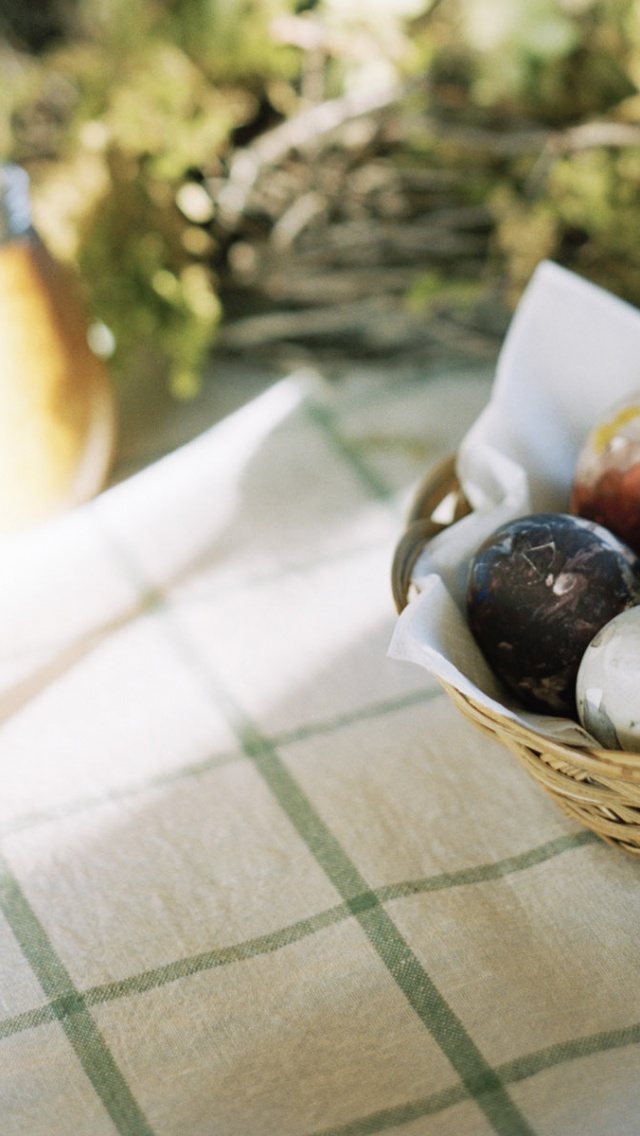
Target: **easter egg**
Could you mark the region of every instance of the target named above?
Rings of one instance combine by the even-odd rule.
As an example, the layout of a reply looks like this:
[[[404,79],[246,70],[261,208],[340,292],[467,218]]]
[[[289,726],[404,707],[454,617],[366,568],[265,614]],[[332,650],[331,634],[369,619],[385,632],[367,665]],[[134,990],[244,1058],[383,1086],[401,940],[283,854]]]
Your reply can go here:
[[[579,665],[585,650],[598,631],[616,615],[640,601],[640,560],[630,549],[602,527],[590,521],[566,514],[538,513],[504,524],[482,543],[471,562],[467,590],[467,612],[470,629],[494,672],[525,707],[539,712],[576,716],[575,687]]]
[[[616,404],[588,434],[579,453],[575,467],[570,506],[571,513],[593,520],[606,527],[640,554],[640,391],[635,396]]]
[[[584,728],[605,748],[640,752],[640,606],[623,612],[615,617],[602,628],[587,647],[578,671],[576,686],[576,698],[579,719]]]

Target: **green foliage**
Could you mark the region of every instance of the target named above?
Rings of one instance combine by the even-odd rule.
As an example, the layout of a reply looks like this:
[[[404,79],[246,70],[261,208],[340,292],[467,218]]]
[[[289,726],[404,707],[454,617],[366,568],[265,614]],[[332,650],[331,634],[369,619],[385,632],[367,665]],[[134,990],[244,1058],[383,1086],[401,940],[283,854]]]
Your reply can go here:
[[[546,209],[548,216],[553,217],[555,231],[549,254],[568,263],[572,268],[640,306],[640,139],[639,144],[628,148],[596,147],[568,155],[554,163],[538,207]]]
[[[20,83],[0,84],[1,156],[22,163],[31,173],[35,223],[55,255],[78,266],[91,315],[108,326],[115,341],[114,371],[129,380],[147,350],[162,362],[172,389],[180,397],[194,391],[221,314],[213,263],[215,246],[204,225],[179,208],[180,191],[217,167],[231,149],[234,133],[253,119],[271,81],[292,71],[291,50],[267,39],[268,20],[289,7],[285,0],[261,4],[238,0],[86,0],[76,22],[62,42],[56,41],[36,58],[7,47],[7,56]]]
[[[0,45],[0,156],[25,164],[32,177],[35,221],[54,253],[78,266],[91,313],[111,330],[115,342],[114,371],[128,382],[149,350],[179,397],[194,391],[221,317],[217,276],[225,239],[203,185],[223,177],[238,144],[309,104],[356,88],[413,76],[418,82],[399,110],[443,125],[425,146],[423,131],[407,159],[467,173],[466,203],[490,203],[497,222],[489,271],[504,276],[513,303],[542,255],[553,257],[640,304],[640,136],[612,129],[640,127],[640,25],[636,0],[357,0],[81,0],[47,4],[46,19],[29,29],[29,11],[20,0],[6,0]],[[441,295],[467,297],[466,286],[430,273],[408,298],[409,305],[432,304]],[[531,144],[499,146],[529,132]],[[593,120],[608,129],[589,135],[583,132]],[[483,152],[483,130],[495,140]]]
[[[450,279],[442,271],[435,269],[424,274],[416,284],[407,293],[406,302],[409,309],[426,315],[441,308],[445,310],[451,306],[458,308],[470,306],[478,300],[481,286],[477,281],[470,281]]]
[[[451,123],[485,127],[506,141],[481,155],[481,141],[442,141],[470,160],[471,179],[486,186],[486,198],[495,213],[496,229],[490,271],[505,278],[508,301],[515,304],[540,258],[551,257],[640,306],[640,45],[639,9],[635,0],[494,0],[446,0],[438,8],[438,46],[431,68],[434,99]],[[433,37],[436,30],[425,23],[421,34]]]
[[[638,60],[638,29],[631,29],[636,6],[631,0],[513,0],[456,0],[441,7],[447,16],[450,35],[441,52],[464,53],[468,68],[469,101],[480,107],[490,107],[555,124],[582,120],[585,116],[603,113],[637,90],[634,75]]]

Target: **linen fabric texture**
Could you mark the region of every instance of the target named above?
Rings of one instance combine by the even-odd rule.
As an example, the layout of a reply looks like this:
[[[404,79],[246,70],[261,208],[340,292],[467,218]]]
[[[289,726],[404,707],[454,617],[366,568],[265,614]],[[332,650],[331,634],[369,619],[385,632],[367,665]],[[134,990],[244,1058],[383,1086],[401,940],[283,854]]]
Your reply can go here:
[[[0,552],[0,1129],[4,1136],[574,1136],[629,1136],[640,1113],[640,881],[638,864],[567,820],[508,752],[467,724],[426,671],[386,657],[394,619],[389,581],[390,562],[414,482],[429,464],[452,450],[487,398],[491,375],[477,370],[382,381],[361,377],[333,386],[294,374],[177,450],[118,482],[91,503],[40,528],[3,540]]]

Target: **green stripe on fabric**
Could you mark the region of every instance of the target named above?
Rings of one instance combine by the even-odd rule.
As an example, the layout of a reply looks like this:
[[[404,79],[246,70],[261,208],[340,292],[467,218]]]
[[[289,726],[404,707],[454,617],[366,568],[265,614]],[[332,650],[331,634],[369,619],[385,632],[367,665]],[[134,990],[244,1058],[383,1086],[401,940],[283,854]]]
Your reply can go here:
[[[314,1131],[310,1136],[371,1136],[425,1117],[434,1115],[463,1102],[469,1100],[469,1094],[460,1086],[455,1086],[448,1089],[435,1093],[430,1096],[392,1108],[382,1110],[339,1126]]]
[[[391,501],[393,496],[392,490],[382,479],[371,465],[363,459],[358,449],[348,441],[337,428],[333,417],[326,406],[307,397],[301,405],[313,422],[319,426],[335,452],[348,464],[368,493],[378,500]]]
[[[496,1070],[506,1084],[517,1083],[562,1063],[640,1043],[640,1022],[628,1027],[613,1031],[608,1031],[558,1044],[499,1065]],[[445,1110],[470,1098],[462,1088],[454,1088],[428,1097],[411,1101],[387,1110],[382,1110],[329,1129],[316,1130],[308,1136],[371,1136]]]
[[[92,1006],[124,997],[140,994],[202,972],[259,957],[272,953],[339,923],[351,916],[345,904],[340,904],[269,934],[259,936],[231,946],[205,952],[126,978],[117,983],[111,983],[90,988],[84,995],[86,1003]]]
[[[376,900],[371,909],[356,911],[356,916],[368,939],[409,1004],[436,1041],[499,1136],[535,1136],[534,1131],[517,1108],[498,1077],[426,972],[384,908]],[[253,762],[286,815],[344,900],[348,902],[370,891],[367,884],[280,758],[272,744],[264,738],[214,675],[191,638],[172,622],[164,624],[167,637],[234,731],[246,754]],[[144,585],[130,557],[117,542],[114,547],[137,586]],[[166,612],[172,612],[167,601]]]
[[[569,850],[589,845],[602,846],[602,840],[589,830],[579,830],[528,850],[523,853],[494,862],[469,867],[431,877],[407,881],[379,887],[375,890],[379,900],[383,903],[420,894],[448,889],[463,885],[471,885],[499,879],[548,861]]]
[[[5,837],[36,828],[40,825],[69,818],[102,806],[133,798],[216,770],[244,759],[244,754],[238,750],[219,754],[202,761],[145,779],[138,783],[102,791],[91,796],[76,798],[57,806],[17,817],[0,826],[0,837]]]
[[[368,891],[366,883],[273,749],[265,744],[257,749],[252,730],[252,738],[247,750],[281,806],[335,887],[351,905],[362,929],[414,1011],[432,1035],[460,1077],[467,1092],[474,1098],[496,1131],[504,1136],[532,1136],[533,1130],[511,1100],[502,1084],[424,969],[415,955],[373,893]],[[363,910],[361,904],[362,895],[371,896],[371,906]]]
[[[444,688],[438,685],[431,687],[427,686],[392,699],[378,701],[374,703],[365,704],[357,709],[299,726],[276,736],[270,739],[272,745],[279,749],[286,746],[321,735],[330,733],[343,729],[360,722],[390,715],[404,709],[428,703],[437,698],[446,698]]]
[[[640,1022],[617,1030],[606,1031],[554,1045],[509,1061],[500,1066],[501,1075],[512,1083],[524,1080],[557,1065],[612,1050],[640,1043]]]
[[[205,971],[275,952],[347,919],[380,903],[469,884],[499,879],[549,860],[591,842],[592,833],[581,831],[560,838],[501,861],[421,879],[406,881],[365,891],[349,900],[273,932],[222,948],[196,954],[126,978],[117,982],[94,986],[82,992],[85,1006],[93,1006],[143,993]],[[62,1005],[57,1001],[0,1021],[0,1038],[50,1022],[63,1013]]]
[[[42,1025],[49,1024],[60,1019],[60,1014],[55,1002],[49,1002],[44,1005],[12,1016],[0,1021],[0,1040],[7,1038],[19,1033],[34,1029]]]
[[[240,743],[300,836],[345,901],[355,901],[365,894],[373,896],[372,909],[354,911],[363,930],[409,1004],[436,1041],[460,1077],[467,1091],[474,1097],[499,1136],[534,1136],[533,1130],[512,1101],[498,1077],[452,1010],[365,881],[279,757],[274,747],[256,728],[214,676],[191,639],[174,624],[164,624],[167,637],[219,710],[224,714]]]
[[[6,862],[0,858],[0,907],[24,955],[47,997],[51,999],[51,1006],[88,1078],[121,1136],[153,1136],[153,1132],[129,1088],[108,1047],[64,965],[51,944],[42,925],[35,914]]]
[[[17,817],[0,825],[0,837],[12,835],[51,821],[63,819],[102,805],[128,799],[155,789],[161,788],[208,773],[244,758],[244,751],[238,749],[217,754],[174,770],[152,776],[132,785],[119,787],[90,796],[73,799],[61,805]],[[440,686],[418,690],[390,699],[364,705],[356,710],[316,721],[304,726],[300,726],[275,736],[271,740],[273,745],[279,748],[313,737],[331,733],[359,722],[389,715],[409,707],[426,703],[438,697],[447,697]]]

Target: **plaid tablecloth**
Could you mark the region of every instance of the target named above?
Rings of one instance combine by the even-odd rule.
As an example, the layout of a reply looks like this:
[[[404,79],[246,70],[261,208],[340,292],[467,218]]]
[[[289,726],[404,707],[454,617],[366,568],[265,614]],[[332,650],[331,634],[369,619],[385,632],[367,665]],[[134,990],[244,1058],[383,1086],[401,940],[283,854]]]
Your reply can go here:
[[[469,725],[423,671],[386,658],[394,620],[388,570],[414,480],[452,448],[488,396],[490,374],[458,374],[382,382],[363,375],[333,386],[296,374],[71,515],[0,544],[0,1131],[3,1136],[370,1136],[631,1136],[640,1129],[640,865],[566,820],[511,755]]]

